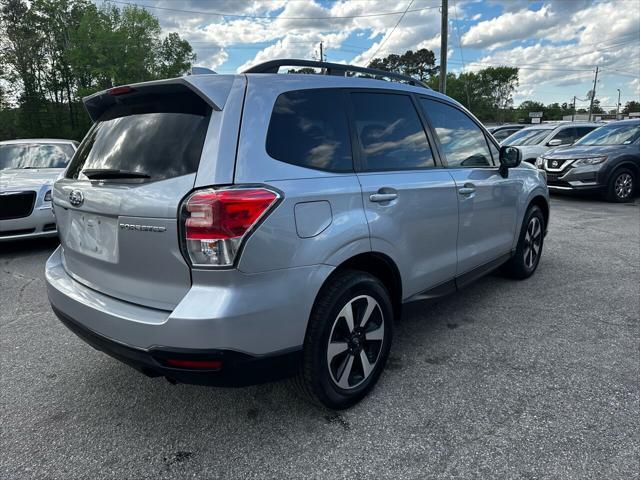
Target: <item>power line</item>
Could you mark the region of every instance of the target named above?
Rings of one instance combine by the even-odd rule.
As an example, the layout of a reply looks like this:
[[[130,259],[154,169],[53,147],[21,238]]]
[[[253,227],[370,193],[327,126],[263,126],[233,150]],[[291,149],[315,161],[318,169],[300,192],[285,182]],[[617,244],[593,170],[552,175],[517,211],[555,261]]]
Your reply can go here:
[[[404,17],[409,10],[414,1],[415,0],[411,0],[407,7],[389,34],[384,37],[377,49],[374,53],[369,59],[370,60],[366,63],[368,64],[373,60],[382,47],[386,42],[393,34],[398,26],[401,22]]]
[[[347,19],[378,17],[402,14],[402,16],[409,12],[417,12],[431,9],[440,8],[437,6],[429,6],[411,10],[375,13],[371,14],[350,15],[336,16],[312,17],[290,17],[261,15],[236,14],[217,12],[212,12],[182,9],[141,4],[117,0],[107,0],[111,3],[143,8],[149,8],[159,10],[183,13],[224,17],[247,19],[262,19],[275,21],[278,20],[324,20]]]

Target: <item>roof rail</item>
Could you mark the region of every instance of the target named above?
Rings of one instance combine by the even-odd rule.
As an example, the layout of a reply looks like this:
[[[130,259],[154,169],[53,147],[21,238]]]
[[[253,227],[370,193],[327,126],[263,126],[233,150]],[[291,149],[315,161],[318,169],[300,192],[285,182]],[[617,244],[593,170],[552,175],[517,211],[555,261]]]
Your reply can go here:
[[[254,66],[241,73],[278,73],[279,68],[283,66],[298,67],[311,67],[323,69],[325,75],[347,76],[347,72],[355,72],[367,74],[376,77],[384,77],[396,80],[405,81],[411,85],[418,86],[430,89],[426,84],[410,76],[394,72],[387,71],[357,66],[317,61],[297,59],[278,59],[262,63]]]

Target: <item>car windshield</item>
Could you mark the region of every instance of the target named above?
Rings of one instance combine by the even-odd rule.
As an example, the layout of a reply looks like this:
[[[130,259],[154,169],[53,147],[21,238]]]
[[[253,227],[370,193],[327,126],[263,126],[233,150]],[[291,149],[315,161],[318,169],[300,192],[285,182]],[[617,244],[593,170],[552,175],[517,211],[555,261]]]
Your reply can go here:
[[[74,149],[71,144],[63,143],[53,143],[49,144],[41,143],[22,143],[18,144],[8,144],[0,145],[0,170],[9,169],[29,169],[52,168],[65,168],[74,153]]]
[[[524,129],[514,133],[502,142],[504,145],[517,146],[536,145],[542,142],[542,140],[554,129]]]
[[[627,124],[612,124],[603,126],[594,130],[577,141],[575,145],[595,146],[604,145],[626,145],[632,143],[640,138],[640,124],[635,123],[631,125]]]

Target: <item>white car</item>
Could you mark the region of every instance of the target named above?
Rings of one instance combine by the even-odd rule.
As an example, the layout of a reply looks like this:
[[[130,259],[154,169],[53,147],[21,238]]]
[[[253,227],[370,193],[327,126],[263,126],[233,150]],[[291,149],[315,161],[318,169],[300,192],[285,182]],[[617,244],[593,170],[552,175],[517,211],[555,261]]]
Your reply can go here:
[[[588,133],[603,125],[600,123],[586,123],[569,122],[565,123],[545,123],[523,129],[513,134],[502,141],[501,145],[518,147],[522,155],[522,161],[534,164],[536,163],[536,159],[548,150],[552,148],[563,146],[569,146]]]
[[[64,170],[77,149],[77,142],[71,140],[55,139],[23,139],[0,142],[0,241],[14,240],[25,238],[55,236],[57,232],[55,219],[52,208],[51,195],[51,185]]]

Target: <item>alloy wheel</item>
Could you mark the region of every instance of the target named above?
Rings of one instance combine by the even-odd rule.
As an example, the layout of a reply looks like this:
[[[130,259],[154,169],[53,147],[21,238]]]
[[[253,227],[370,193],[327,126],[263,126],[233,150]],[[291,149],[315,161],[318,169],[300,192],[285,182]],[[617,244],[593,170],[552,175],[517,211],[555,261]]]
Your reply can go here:
[[[542,242],[542,228],[541,223],[538,217],[534,216],[530,219],[526,232],[524,242],[524,258],[525,266],[529,269],[533,268],[540,254]]]
[[[353,389],[362,384],[373,372],[381,353],[384,340],[384,317],[379,304],[374,298],[368,295],[360,295],[350,300],[341,310],[334,321],[327,347],[327,361],[331,378],[335,385],[342,389]]]
[[[616,196],[620,199],[625,199],[631,196],[633,189],[633,180],[632,176],[628,173],[624,172],[617,177],[615,181],[614,186]]]

